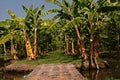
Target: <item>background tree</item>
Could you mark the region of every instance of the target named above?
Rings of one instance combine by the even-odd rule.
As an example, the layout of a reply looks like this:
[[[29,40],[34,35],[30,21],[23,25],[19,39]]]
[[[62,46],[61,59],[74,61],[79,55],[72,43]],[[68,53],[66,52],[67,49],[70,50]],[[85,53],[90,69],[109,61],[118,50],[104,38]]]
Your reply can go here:
[[[81,18],[79,18],[76,17],[81,17],[79,16],[78,16],[77,9],[78,9],[76,3],[78,2],[73,0],[72,1],[72,3],[71,4],[66,1],[67,0],[62,0],[61,2],[56,0],[51,0],[53,1],[49,0],[44,0],[46,1],[56,5],[60,7],[61,9],[56,10],[59,12],[57,12],[58,14],[53,17],[56,18],[60,18],[61,20],[64,19],[66,20],[66,22],[74,23],[72,24],[68,24],[72,26],[73,25],[75,26],[73,26],[74,28],[72,29],[75,29],[76,34],[78,38],[79,42],[81,45],[79,45],[79,46],[81,50],[81,52],[84,56],[82,57],[86,58],[85,55],[86,57],[85,47],[84,49],[83,42],[81,40],[81,36],[79,32],[78,27],[75,23],[78,21],[80,21]],[[69,50],[67,48],[66,46],[66,50]],[[76,18],[78,18],[77,19],[73,19]],[[68,52],[70,51],[65,51]],[[67,44],[66,42],[65,44]]]
[[[1,39],[0,37],[1,40],[3,36],[7,34],[9,26],[10,21],[6,20],[5,21],[1,21],[0,24],[0,35]],[[5,53],[5,55],[6,55],[8,51],[7,50],[6,44],[4,43],[2,47],[1,45],[1,53]]]
[[[7,24],[8,20],[6,20],[6,22],[4,22],[6,24],[2,25],[4,29],[6,27],[7,31],[5,30],[3,31],[4,32],[4,35],[2,37],[0,41],[0,44],[4,44],[4,50],[6,55],[6,54],[7,51],[5,43],[8,41],[9,41],[10,38],[10,43],[11,43],[11,46],[9,46],[11,48],[11,52],[10,51],[11,55],[13,57],[13,59],[18,59],[18,57],[16,56],[16,50],[13,43],[13,38],[12,38],[14,34],[17,32],[17,30],[15,30],[15,27],[13,28],[13,26],[11,24],[12,21],[9,20],[9,25]],[[7,26],[7,27],[6,26]],[[8,46],[7,46],[8,47]]]

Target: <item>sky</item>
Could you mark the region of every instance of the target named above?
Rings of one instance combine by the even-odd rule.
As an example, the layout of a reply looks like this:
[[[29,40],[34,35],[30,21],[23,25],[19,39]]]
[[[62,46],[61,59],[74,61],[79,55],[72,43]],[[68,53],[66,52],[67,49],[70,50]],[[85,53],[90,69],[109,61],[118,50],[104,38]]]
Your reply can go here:
[[[28,9],[30,5],[33,4],[35,9],[35,7],[41,7],[39,6],[45,5],[45,10],[51,9],[57,7],[55,5],[48,3],[44,2],[44,0],[0,0],[0,21],[2,21],[11,17],[9,15],[7,12],[8,9],[12,10],[16,15],[18,17],[25,17],[25,13],[23,9],[22,10],[22,5],[25,5]],[[48,18],[47,19],[52,17],[52,15],[47,16],[44,18]]]
[[[42,7],[40,6],[45,5],[45,10],[51,9],[57,7],[55,5],[48,3],[44,2],[44,0],[0,0],[0,21],[2,21],[11,17],[9,15],[7,12],[8,9],[12,10],[16,15],[18,17],[25,17],[25,13],[23,9],[22,10],[22,5],[25,5],[28,9],[32,3],[34,5],[34,9],[36,7]],[[50,19],[51,16],[52,15],[48,16]]]

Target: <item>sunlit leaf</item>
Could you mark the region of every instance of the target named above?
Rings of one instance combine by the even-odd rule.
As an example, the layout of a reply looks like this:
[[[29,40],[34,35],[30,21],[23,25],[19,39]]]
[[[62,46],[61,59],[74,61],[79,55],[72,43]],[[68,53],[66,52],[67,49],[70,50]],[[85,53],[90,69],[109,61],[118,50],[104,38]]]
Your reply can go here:
[[[15,31],[11,32],[5,36],[3,37],[2,38],[1,40],[0,38],[0,44],[3,44],[7,42],[10,38],[14,36],[14,34],[18,31]]]
[[[14,12],[12,12],[9,8],[8,10],[8,14],[12,17],[10,18],[14,18],[12,19],[16,18],[16,14],[15,16]]]

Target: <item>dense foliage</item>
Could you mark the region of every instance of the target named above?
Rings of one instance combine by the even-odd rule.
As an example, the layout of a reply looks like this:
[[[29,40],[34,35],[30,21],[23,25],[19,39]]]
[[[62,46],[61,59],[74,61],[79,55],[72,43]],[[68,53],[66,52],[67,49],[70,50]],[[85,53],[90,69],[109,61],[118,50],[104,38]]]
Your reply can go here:
[[[98,59],[98,54],[106,53],[113,52],[111,51],[117,52],[116,54],[120,53],[120,6],[119,1],[101,0],[96,1],[98,2],[94,2],[94,0],[71,0],[71,2],[67,2],[67,0],[60,0],[62,1],[56,0],[45,0],[45,1],[56,5],[60,7],[58,8],[53,9],[43,12],[44,6],[33,8],[35,6],[31,5],[28,9],[23,4],[23,9],[26,13],[26,17],[24,18],[17,17],[11,10],[8,10],[8,14],[12,17],[10,18],[0,22],[0,54],[10,55],[9,54],[10,52],[14,59],[22,58],[26,56],[31,60],[32,59],[36,59],[37,56],[43,55],[47,55],[48,52],[56,50],[65,50],[67,55],[76,55],[83,58],[85,60],[89,57],[91,65],[94,59],[95,65],[97,65],[96,60],[97,57]],[[46,20],[42,19],[42,16],[48,15],[52,13],[55,13],[55,16],[51,19]]]

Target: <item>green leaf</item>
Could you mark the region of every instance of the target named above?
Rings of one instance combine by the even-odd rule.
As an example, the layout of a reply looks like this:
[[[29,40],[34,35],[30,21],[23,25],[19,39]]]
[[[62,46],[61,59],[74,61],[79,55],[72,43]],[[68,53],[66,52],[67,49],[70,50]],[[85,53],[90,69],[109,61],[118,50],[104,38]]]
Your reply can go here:
[[[0,40],[0,44],[3,44],[7,42],[10,38],[14,36],[14,34],[18,31],[15,31],[11,32],[5,36],[1,39]]]
[[[90,23],[93,19],[93,15],[90,11],[88,14],[88,20]]]
[[[39,8],[37,6],[33,11],[33,13],[36,13],[37,12]]]
[[[103,21],[110,21],[112,19],[110,18],[103,18]]]
[[[6,27],[10,26],[10,22],[12,21],[6,21],[8,20],[4,21],[1,21],[0,23],[0,27]]]
[[[14,18],[12,19],[16,18],[16,14],[15,16],[14,12],[12,12],[9,8],[8,10],[8,14],[12,17],[10,18]]]
[[[109,35],[103,34],[98,35],[102,38],[108,38],[108,36]]]
[[[56,9],[51,9],[41,14],[41,16],[43,16],[54,13],[59,12],[61,10],[54,8]]]
[[[65,26],[66,29],[69,28],[76,26],[74,25],[79,25],[82,21],[83,19],[80,17],[76,17],[78,18],[75,18],[67,23]]]
[[[66,25],[66,20],[62,19],[64,20],[61,20],[52,25],[51,26],[51,27],[47,29],[48,34],[50,32],[52,32],[57,31],[63,27],[64,27],[65,23]]]
[[[61,15],[62,14],[57,14],[51,19],[55,20],[58,19]]]
[[[109,0],[106,1],[109,3],[111,3],[111,1]]]
[[[45,16],[41,14],[42,10],[44,9],[44,5],[42,5],[39,10],[37,14],[37,17],[35,17],[40,19],[42,16]]]
[[[57,5],[57,6],[61,6],[62,8],[63,4],[57,0],[44,0],[44,1]]]
[[[62,0],[62,4],[67,7],[70,7],[69,3],[65,0]]]
[[[35,5],[31,4],[29,8],[30,12],[31,11],[33,10],[33,6]]]
[[[43,4],[40,8],[41,12],[43,10],[45,6]]]
[[[28,13],[28,9],[23,5],[22,6],[23,10],[27,13]]]

